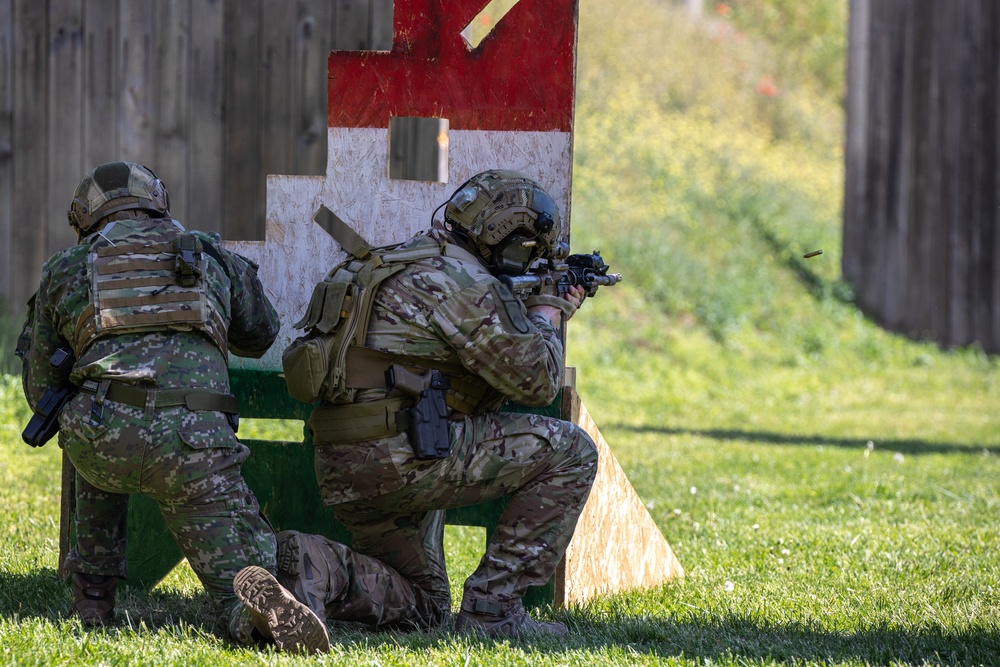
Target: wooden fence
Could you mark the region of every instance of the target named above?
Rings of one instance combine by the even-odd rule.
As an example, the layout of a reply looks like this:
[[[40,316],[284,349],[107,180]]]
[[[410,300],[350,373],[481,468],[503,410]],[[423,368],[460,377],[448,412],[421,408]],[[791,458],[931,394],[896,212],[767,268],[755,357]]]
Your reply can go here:
[[[324,174],[327,155],[327,60],[330,49],[390,49],[393,0],[0,0],[0,304],[17,314],[36,287],[42,263],[51,253],[76,241],[67,224],[66,211],[76,185],[87,169],[118,158],[144,163],[158,173],[170,191],[173,215],[189,227],[219,232],[228,239],[259,239],[263,236],[266,174]]]
[[[990,0],[851,0],[848,70],[845,207],[844,212],[843,274],[854,285],[861,308],[886,328],[948,346],[977,344],[990,353],[1000,352],[1000,182],[998,130],[1000,112],[1000,3]]]

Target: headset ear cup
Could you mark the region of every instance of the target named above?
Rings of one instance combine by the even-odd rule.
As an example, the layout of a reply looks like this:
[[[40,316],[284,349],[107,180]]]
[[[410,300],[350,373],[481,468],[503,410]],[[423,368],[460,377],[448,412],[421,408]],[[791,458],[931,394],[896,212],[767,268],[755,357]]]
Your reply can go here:
[[[169,213],[169,195],[167,190],[161,181],[157,177],[150,185],[149,190],[152,202],[156,209],[165,215]]]
[[[535,243],[530,238],[522,234],[516,233],[509,236],[499,245],[492,249],[491,267],[497,274],[514,275],[523,275],[537,256]]]
[[[89,208],[89,203],[85,197],[76,197],[71,203],[68,213],[69,224],[75,229],[79,231],[85,232],[90,229],[94,221]]]

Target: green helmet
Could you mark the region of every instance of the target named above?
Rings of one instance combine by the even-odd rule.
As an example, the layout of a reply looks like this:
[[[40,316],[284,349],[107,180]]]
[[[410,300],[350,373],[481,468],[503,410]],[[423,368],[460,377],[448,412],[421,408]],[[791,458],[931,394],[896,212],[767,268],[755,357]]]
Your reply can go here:
[[[522,275],[534,260],[554,254],[559,246],[559,239],[562,231],[558,206],[553,199],[538,183],[519,172],[506,170],[489,170],[476,175],[460,186],[445,205],[444,218],[454,232],[470,241],[490,269],[499,274]]]
[[[100,165],[86,175],[77,187],[68,213],[69,225],[75,229],[81,238],[98,229],[102,220],[115,212],[130,209],[146,210],[155,217],[169,216],[169,198],[166,188],[155,174],[149,168],[135,163],[118,161]]]

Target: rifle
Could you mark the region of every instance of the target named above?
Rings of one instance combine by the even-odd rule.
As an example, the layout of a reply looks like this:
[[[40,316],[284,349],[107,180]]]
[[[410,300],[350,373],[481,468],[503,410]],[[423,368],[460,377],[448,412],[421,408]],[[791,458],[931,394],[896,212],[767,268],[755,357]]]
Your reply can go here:
[[[531,294],[548,294],[560,297],[568,292],[569,287],[578,285],[584,287],[587,296],[593,297],[600,286],[612,286],[622,281],[621,273],[608,273],[609,268],[597,250],[590,254],[568,254],[568,247],[563,256],[545,260],[530,267],[526,274],[514,276],[501,275],[498,279],[508,286],[517,297],[522,298]]]
[[[23,441],[32,447],[41,447],[53,437],[59,429],[58,417],[64,407],[78,392],[78,388],[68,380],[76,360],[71,351],[66,348],[58,348],[50,359],[54,378],[45,391],[34,408],[34,413],[22,433]]]

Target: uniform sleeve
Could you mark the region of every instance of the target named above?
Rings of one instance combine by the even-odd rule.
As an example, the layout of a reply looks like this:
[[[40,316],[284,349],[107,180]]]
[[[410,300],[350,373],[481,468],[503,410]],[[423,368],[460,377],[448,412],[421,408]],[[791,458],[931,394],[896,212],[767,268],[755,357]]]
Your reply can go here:
[[[479,283],[452,294],[435,307],[430,318],[437,331],[456,351],[464,366],[484,379],[507,398],[529,406],[543,406],[551,403],[562,385],[563,348],[558,332],[547,318],[540,316],[528,317],[524,307],[500,282],[484,284]]]
[[[256,272],[256,265],[249,260],[235,253],[227,252],[227,259],[231,268],[229,275],[232,283],[231,300],[231,320],[228,335],[230,350],[233,354],[243,357],[259,358],[268,350],[277,337],[280,327],[279,317],[266,295]]]
[[[52,320],[54,312],[50,305],[44,279],[37,295],[29,301],[26,316],[18,342],[17,353],[22,361],[22,382],[25,396],[30,407],[34,409],[53,378],[51,372],[50,359],[59,347],[70,347],[62,338]]]

